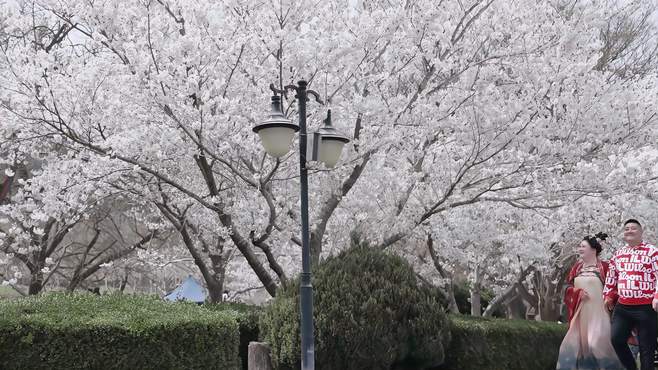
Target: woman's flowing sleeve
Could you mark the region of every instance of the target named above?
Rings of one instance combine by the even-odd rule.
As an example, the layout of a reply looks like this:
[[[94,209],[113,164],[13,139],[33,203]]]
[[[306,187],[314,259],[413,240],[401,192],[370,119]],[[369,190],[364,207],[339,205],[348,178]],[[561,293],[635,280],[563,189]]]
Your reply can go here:
[[[574,266],[569,273],[567,280],[567,286],[564,298],[564,302],[568,310],[568,319],[570,323],[577,309],[580,304],[582,297],[583,290],[574,286],[574,282],[577,269],[577,265]]]

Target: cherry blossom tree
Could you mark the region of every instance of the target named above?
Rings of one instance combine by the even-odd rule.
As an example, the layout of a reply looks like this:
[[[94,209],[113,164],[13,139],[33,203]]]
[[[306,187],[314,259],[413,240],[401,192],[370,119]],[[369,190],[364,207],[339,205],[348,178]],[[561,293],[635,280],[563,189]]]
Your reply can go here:
[[[11,195],[0,208],[3,223],[0,227],[0,255],[10,271],[14,273],[5,279],[11,282],[28,281],[27,294],[38,294],[54,276],[62,276],[67,282],[67,290],[73,290],[99,270],[101,266],[124,258],[139,248],[144,249],[165,234],[155,229],[149,229],[136,222],[137,217],[144,219],[141,215],[130,215],[137,209],[130,209],[130,204],[116,194],[103,191],[100,187],[90,188],[84,178],[84,167],[75,167],[79,163],[61,160],[57,165],[52,164],[43,169],[33,169],[27,178],[18,180]],[[29,276],[20,279],[26,270]],[[59,174],[68,173],[66,177]],[[81,187],[79,181],[86,185]]]
[[[263,118],[270,84],[307,79],[333,109],[337,126],[354,137],[337,169],[329,170],[313,164],[311,186],[311,247],[314,261],[347,245],[352,230],[364,235],[375,247],[403,250],[406,243],[425,238],[447,217],[460,217],[459,208],[476,205],[550,211],[581,198],[613,193],[629,183],[622,164],[630,155],[656,143],[656,76],[637,63],[651,60],[639,38],[614,44],[617,8],[613,0],[597,6],[581,2],[514,0],[353,2],[327,1],[310,8],[300,1],[260,2],[197,2],[194,6],[182,0],[138,0],[116,3],[40,0],[23,0],[4,4],[1,18],[0,110],[5,118],[0,123],[7,165],[47,152],[51,164],[63,159],[85,169],[85,187],[120,192],[142,205],[158,209],[158,225],[168,224],[177,231],[208,285],[219,287],[234,249],[271,296],[298,269],[299,217],[296,155],[275,159],[265,156],[251,127]],[[653,181],[650,167],[634,167],[634,188]],[[316,128],[327,107],[312,106],[308,113],[312,128]],[[285,109],[292,118],[296,112],[293,96],[285,96]],[[640,20],[651,11],[647,6],[623,19]],[[486,237],[474,243],[495,251],[493,237]],[[595,176],[606,176],[607,183],[582,183]],[[486,262],[469,260],[476,272]],[[641,35],[652,32],[647,22],[643,22]]]

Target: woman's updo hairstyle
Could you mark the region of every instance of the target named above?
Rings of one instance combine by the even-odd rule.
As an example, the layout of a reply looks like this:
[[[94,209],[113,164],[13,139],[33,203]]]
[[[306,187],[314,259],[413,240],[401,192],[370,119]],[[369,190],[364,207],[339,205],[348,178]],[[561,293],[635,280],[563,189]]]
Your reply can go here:
[[[607,239],[608,237],[607,233],[600,232],[592,236],[588,235],[584,237],[583,241],[587,241],[591,248],[595,249],[596,251],[597,256],[600,254],[603,248],[599,241],[599,240],[603,241]]]

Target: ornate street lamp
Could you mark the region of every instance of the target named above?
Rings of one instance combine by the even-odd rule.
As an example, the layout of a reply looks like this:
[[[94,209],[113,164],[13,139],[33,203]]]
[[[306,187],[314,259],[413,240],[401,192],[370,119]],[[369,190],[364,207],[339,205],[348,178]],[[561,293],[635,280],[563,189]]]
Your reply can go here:
[[[328,110],[327,117],[324,121],[325,125],[313,134],[311,160],[322,162],[329,168],[334,168],[339,159],[345,144],[349,142],[349,139],[344,135],[340,133],[332,126],[331,119],[331,110]]]
[[[296,85],[285,86],[283,90],[276,89],[273,84],[269,87],[276,94],[272,97],[272,113],[269,119],[254,127],[253,131],[259,135],[267,153],[275,157],[281,157],[288,152],[295,132],[299,131],[300,190],[302,234],[302,269],[300,287],[301,336],[301,346],[302,370],[314,370],[313,295],[311,280],[311,265],[309,236],[308,203],[307,134],[306,125],[306,103],[311,94],[318,103],[324,104],[317,93],[312,90],[307,90],[307,82],[302,80]],[[343,147],[350,140],[336,131],[331,125],[331,115],[329,110],[324,127],[314,134],[312,138],[311,160],[323,161],[328,168],[334,167],[340,157]],[[284,115],[281,108],[281,98],[277,94],[284,94],[288,89],[296,92],[295,96],[298,102],[299,118],[299,126],[292,124]]]

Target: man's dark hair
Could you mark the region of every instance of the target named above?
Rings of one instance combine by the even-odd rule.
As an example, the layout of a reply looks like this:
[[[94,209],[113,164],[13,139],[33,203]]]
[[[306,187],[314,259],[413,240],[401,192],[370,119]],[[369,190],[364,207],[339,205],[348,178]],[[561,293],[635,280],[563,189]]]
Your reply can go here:
[[[628,220],[624,222],[624,226],[628,225],[626,224],[632,223],[636,224],[641,227],[642,227],[642,226],[638,220],[634,219],[628,219]]]

